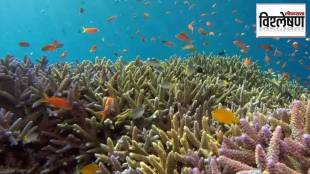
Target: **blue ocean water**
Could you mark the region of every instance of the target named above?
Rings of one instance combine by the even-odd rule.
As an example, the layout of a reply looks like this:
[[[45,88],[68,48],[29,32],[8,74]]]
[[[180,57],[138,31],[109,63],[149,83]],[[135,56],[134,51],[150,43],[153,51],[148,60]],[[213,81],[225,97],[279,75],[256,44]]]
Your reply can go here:
[[[184,0],[84,0],[2,0],[0,8],[0,56],[2,57],[8,54],[21,58],[28,54],[33,61],[42,56],[47,56],[50,63],[57,62],[72,62],[78,60],[93,59],[97,56],[116,60],[117,56],[122,56],[126,60],[132,60],[138,57],[143,59],[152,58],[165,59],[172,55],[185,56],[192,53],[181,49],[185,42],[177,40],[174,35],[185,31],[193,41],[198,53],[217,54],[224,51],[226,55],[241,55],[249,58],[265,69],[271,68],[278,73],[285,72],[309,85],[310,77],[309,78],[310,54],[309,43],[303,39],[266,39],[256,38],[254,26],[256,11],[256,3],[308,3],[307,11],[310,11],[309,1],[301,0]],[[258,46],[262,44],[271,44],[273,48],[278,48],[284,54],[280,57],[275,59],[270,52],[271,61],[268,65],[264,60],[265,52]],[[44,52],[40,48],[56,40],[63,44],[64,47],[53,52]],[[250,46],[248,53],[243,53],[232,43],[235,39],[239,39]],[[100,32],[91,35],[81,33],[82,26],[99,28]],[[196,31],[201,27],[209,32],[214,32],[216,36],[203,36]],[[288,56],[295,50],[290,44],[295,41],[301,44],[295,56]],[[175,47],[168,47],[163,44],[163,40],[174,42]],[[28,42],[30,47],[21,47],[17,44],[22,41]],[[193,21],[195,29],[193,33],[186,27]],[[113,22],[106,21],[109,16],[118,16]],[[64,59],[59,56],[64,51],[68,51],[68,56]],[[92,45],[97,45],[97,50],[93,52],[88,51]],[[206,26],[207,21],[212,22],[213,26]],[[307,20],[307,29],[309,34],[310,24]],[[145,18],[144,13],[150,14]],[[84,12],[80,13],[82,8]]]

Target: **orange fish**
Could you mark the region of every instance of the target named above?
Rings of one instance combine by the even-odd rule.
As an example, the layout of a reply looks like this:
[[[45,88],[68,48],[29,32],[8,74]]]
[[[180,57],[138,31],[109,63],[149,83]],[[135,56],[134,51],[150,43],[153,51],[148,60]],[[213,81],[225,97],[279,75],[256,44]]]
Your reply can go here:
[[[41,48],[43,49],[40,50],[45,51],[54,51],[59,48],[62,48],[63,46],[64,45],[60,43],[57,41],[52,42],[54,43],[48,44]]]
[[[31,45],[27,42],[20,42],[19,45],[21,47],[29,47]]]
[[[267,52],[268,52],[274,49],[270,46],[272,45],[266,44],[260,44],[259,47],[263,49]]]
[[[192,32],[194,32],[194,21],[192,21],[192,22],[188,24],[188,29]]]
[[[68,109],[70,109],[70,102],[67,100],[63,98],[59,97],[51,96],[53,97],[44,96],[43,101],[47,103],[47,105],[57,108]]]
[[[99,112],[99,115],[100,113],[102,119],[104,120],[111,112],[115,104],[115,99],[112,97],[105,97],[103,100],[104,110]]]
[[[243,65],[248,66],[252,65],[253,63],[250,59],[247,58],[243,61]]]
[[[281,75],[284,80],[289,80],[290,78],[290,74],[286,73],[288,72],[283,72],[282,75]]]
[[[60,58],[66,58],[68,54],[68,53],[69,52],[65,51],[60,54]]]
[[[187,33],[183,32],[180,33],[175,36],[175,37],[180,40],[183,41],[187,42],[191,42],[191,40],[188,36]]]
[[[169,47],[173,47],[174,46],[174,42],[170,41],[163,40],[161,41],[165,46]]]
[[[104,110],[111,110],[111,109],[114,105],[115,99],[112,97],[105,97]]]
[[[93,45],[89,50],[89,52],[95,52],[97,50],[97,46],[95,45]]]
[[[235,45],[245,52],[248,50],[248,46],[241,41],[237,39],[238,40],[234,40],[233,43]]]
[[[194,45],[190,43],[191,44],[188,44],[182,47],[182,50],[195,50],[195,49]]]
[[[83,31],[81,32],[85,33],[92,34],[96,33],[100,31],[98,28],[88,28],[82,27],[83,29]]]
[[[198,31],[198,33],[205,36],[208,35],[208,32],[203,29],[204,28],[199,28]]]
[[[96,171],[100,169],[98,165],[95,163],[91,163],[85,166],[81,169],[80,168],[80,173],[83,174],[96,174]]]
[[[235,113],[227,109],[223,108],[219,108],[211,112],[212,117],[217,121],[221,123],[228,124],[233,124],[238,123],[240,122],[238,117],[237,117]]]

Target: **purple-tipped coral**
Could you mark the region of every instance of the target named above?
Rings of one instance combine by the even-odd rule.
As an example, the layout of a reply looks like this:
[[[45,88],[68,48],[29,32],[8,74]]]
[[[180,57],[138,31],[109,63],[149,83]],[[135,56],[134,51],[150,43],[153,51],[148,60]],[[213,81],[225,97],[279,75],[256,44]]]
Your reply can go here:
[[[233,172],[236,172],[244,170],[249,170],[253,169],[252,167],[241,162],[233,160],[224,156],[220,156],[218,159],[219,163],[224,166],[228,166]]]
[[[292,105],[290,121],[291,131],[292,129],[292,133],[291,135],[293,139],[298,139],[296,140],[301,141],[303,133],[304,127],[304,123],[303,112],[304,112],[303,108],[302,104],[303,105],[301,101],[295,100]]]
[[[306,173],[310,166],[309,159],[310,161],[310,147],[309,149],[310,138],[309,133],[305,134],[303,126],[307,116],[303,111],[305,105],[300,101],[294,101],[293,104],[290,116],[290,122],[286,123],[281,120],[273,120],[261,118],[260,129],[256,131],[253,129],[249,128],[250,123],[245,123],[248,121],[242,120],[240,126],[243,134],[235,138],[225,139],[222,146],[225,150],[220,149],[220,154],[225,156],[225,162],[221,162],[226,166],[231,167],[230,162],[236,162],[233,164],[240,164],[247,165],[261,171],[278,174],[283,173]],[[241,154],[252,153],[253,146],[255,146],[255,162],[252,164],[250,158],[244,159],[245,155],[239,155]],[[246,169],[239,170],[235,167],[236,172],[243,173],[250,173],[254,171]],[[281,125],[290,125],[289,129],[282,129]],[[233,144],[238,144],[239,146],[236,154],[236,146]],[[224,159],[220,155],[219,160]],[[282,123],[277,126],[278,121]],[[257,139],[256,143],[254,139]],[[237,160],[240,163],[236,163]]]
[[[267,166],[267,156],[265,151],[261,145],[259,143],[256,147],[255,152],[255,158],[256,158],[255,160],[258,168],[262,169],[260,170],[265,170]]]
[[[280,126],[277,126],[271,138],[267,153],[267,160],[271,160],[275,163],[277,163],[279,161],[280,149],[280,143],[282,136],[282,130]]]

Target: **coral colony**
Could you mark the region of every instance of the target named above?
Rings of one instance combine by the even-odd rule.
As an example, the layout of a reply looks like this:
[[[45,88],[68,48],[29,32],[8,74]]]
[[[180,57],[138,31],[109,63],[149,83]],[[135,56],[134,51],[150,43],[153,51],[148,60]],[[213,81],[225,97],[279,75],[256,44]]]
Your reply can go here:
[[[47,65],[47,58],[41,58],[36,65],[27,58],[21,61],[9,56],[0,60],[0,174],[93,174],[97,173],[108,174],[225,174],[233,173],[244,174],[294,174],[310,172],[310,95],[308,90],[275,73],[260,71],[256,64],[244,64],[239,57],[229,57],[194,55],[185,59],[172,57],[164,61],[150,59],[145,61],[137,60],[127,63],[119,59],[114,63],[104,58],[98,58],[92,62],[86,60],[76,64],[62,63]]]

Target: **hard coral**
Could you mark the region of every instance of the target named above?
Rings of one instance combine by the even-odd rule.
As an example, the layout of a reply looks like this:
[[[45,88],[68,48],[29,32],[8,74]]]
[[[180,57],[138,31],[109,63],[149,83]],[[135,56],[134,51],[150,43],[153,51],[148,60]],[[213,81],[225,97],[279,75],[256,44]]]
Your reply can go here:
[[[61,63],[48,65],[45,57],[41,58],[35,65],[27,57],[21,62],[9,56],[0,61],[0,162],[0,169],[8,173],[73,173],[86,164],[96,162],[103,173],[184,173],[215,174],[241,170],[255,172],[259,170],[304,172],[308,169],[309,126],[309,102],[307,105],[306,116],[299,110],[306,105],[295,102],[289,113],[285,110],[274,113],[274,117],[267,119],[264,115],[272,109],[287,107],[293,98],[302,99],[309,97],[307,89],[270,74],[264,74],[257,66],[243,67],[239,57],[224,57],[197,55],[184,59],[173,57],[165,61],[154,60],[142,61],[138,59],[127,64],[120,59],[114,63],[104,58],[98,58],[93,61],[84,61],[77,64]],[[231,108],[241,119],[240,125],[222,125],[210,117],[211,111],[219,106]],[[70,109],[62,109],[48,105],[44,100],[44,96],[62,97],[70,102]],[[114,101],[106,118],[102,119],[100,113],[105,107],[104,97],[111,97]],[[289,155],[281,155],[284,148]],[[297,152],[291,147],[298,147]],[[276,125],[282,126],[276,129]],[[305,121],[301,121],[301,116]]]

